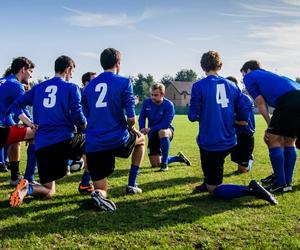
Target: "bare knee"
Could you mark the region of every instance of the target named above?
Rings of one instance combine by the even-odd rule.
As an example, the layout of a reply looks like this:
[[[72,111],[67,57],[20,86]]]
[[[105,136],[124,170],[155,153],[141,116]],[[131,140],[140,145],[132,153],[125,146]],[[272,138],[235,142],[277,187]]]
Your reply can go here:
[[[163,129],[159,130],[158,134],[159,136],[159,138],[169,137],[169,133],[168,129]]]

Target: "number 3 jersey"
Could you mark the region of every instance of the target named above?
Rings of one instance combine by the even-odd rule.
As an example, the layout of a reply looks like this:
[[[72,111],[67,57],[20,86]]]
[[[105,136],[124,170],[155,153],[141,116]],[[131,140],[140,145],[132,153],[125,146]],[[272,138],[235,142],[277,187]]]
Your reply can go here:
[[[91,81],[84,90],[82,102],[87,119],[86,140],[86,152],[94,152],[114,149],[123,146],[127,141],[129,136],[125,113],[129,119],[135,117],[134,102],[134,98],[132,85],[129,79],[110,72],[103,72]]]
[[[249,114],[240,108],[241,92],[239,88],[233,83],[226,79],[219,76],[211,75],[193,84],[188,117],[190,121],[199,121],[199,134],[197,138],[198,145],[202,148],[208,151],[222,151],[233,147],[236,143],[236,135],[234,125],[236,115],[241,121],[245,120],[247,121]]]
[[[12,107],[13,112],[17,115],[23,114],[22,108],[26,106],[33,106],[33,119],[38,128],[35,138],[35,150],[72,138],[74,130],[74,125],[79,127],[85,124],[86,120],[82,111],[80,90],[77,85],[65,81],[59,77],[55,77],[36,85],[28,92],[27,92],[16,100]]]

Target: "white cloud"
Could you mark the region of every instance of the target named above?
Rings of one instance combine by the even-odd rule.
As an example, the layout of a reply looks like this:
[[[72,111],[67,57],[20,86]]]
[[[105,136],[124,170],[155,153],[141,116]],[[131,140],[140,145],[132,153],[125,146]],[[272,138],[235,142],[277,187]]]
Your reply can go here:
[[[176,44],[172,41],[165,38],[163,38],[153,34],[146,34],[146,36],[155,40],[157,40],[164,43],[171,45],[172,45]]]
[[[94,59],[99,59],[100,58],[100,54],[99,54],[92,52],[80,52],[79,54],[82,56]]]
[[[95,13],[85,12],[78,10],[66,7],[63,8],[70,12],[74,14],[70,16],[65,18],[71,25],[83,27],[111,27],[130,26],[137,23],[150,18],[154,16],[155,14],[153,11],[149,10],[144,11],[140,16],[135,17],[131,17],[126,14],[127,13],[113,14],[107,14]]]

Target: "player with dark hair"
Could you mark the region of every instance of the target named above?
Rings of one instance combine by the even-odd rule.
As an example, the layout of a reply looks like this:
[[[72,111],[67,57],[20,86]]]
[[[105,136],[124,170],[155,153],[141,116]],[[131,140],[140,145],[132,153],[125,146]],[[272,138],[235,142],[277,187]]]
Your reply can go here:
[[[83,87],[86,87],[89,82],[97,76],[96,72],[87,72],[81,76],[83,77],[81,78]]]
[[[295,145],[296,136],[300,134],[300,84],[286,77],[278,75],[262,69],[259,62],[255,60],[251,60],[246,62],[241,68],[241,72],[244,77],[243,80],[247,90],[254,100],[256,105],[266,122],[268,127],[265,133],[264,139],[269,149],[269,155],[273,170],[275,176],[270,176],[261,181],[272,183],[267,188],[271,193],[292,191],[292,181],[293,173],[297,157]],[[268,105],[275,108],[271,119],[268,110]]]
[[[116,206],[112,201],[107,199],[107,192],[108,184],[107,177],[114,172],[115,164],[115,157],[128,158],[132,152],[131,166],[129,173],[128,185],[126,189],[126,193],[131,194],[141,193],[142,191],[136,184],[136,180],[143,157],[144,153],[144,135],[134,128],[135,120],[134,99],[133,88],[129,78],[122,77],[118,75],[120,70],[121,56],[120,52],[112,48],[108,48],[101,53],[100,60],[104,72],[99,75],[88,84],[84,91],[82,100],[87,119],[86,140],[86,154],[88,169],[93,182],[95,191],[91,194],[94,205],[100,209],[112,212],[116,210]]]
[[[174,128],[172,124],[173,119],[175,114],[174,106],[172,102],[165,97],[165,88],[163,84],[159,83],[156,83],[151,86],[151,98],[146,99],[143,103],[141,111],[139,117],[139,125],[141,133],[148,135],[148,152],[150,163],[152,167],[160,167],[160,171],[168,171],[168,164],[175,162],[182,162],[189,166],[191,165],[190,162],[183,153],[179,152],[177,156],[169,156],[170,144],[173,138],[174,134]],[[148,126],[146,129],[146,119],[148,119]]]
[[[189,111],[188,116],[189,120],[193,122],[199,122],[199,134],[197,138],[197,142],[200,149],[201,165],[204,175],[204,180],[207,190],[215,197],[221,199],[229,199],[247,196],[254,196],[267,201],[272,204],[278,204],[273,196],[258,183],[253,179],[248,186],[228,184],[222,184],[223,180],[224,160],[236,145],[236,138],[234,126],[235,120],[245,121],[245,114],[238,109],[239,101],[241,98],[241,91],[234,83],[218,75],[223,63],[217,51],[210,51],[202,55],[201,62],[201,66],[207,76],[199,81],[193,84]]]
[[[251,170],[253,162],[254,139],[255,125],[254,110],[254,105],[252,100],[246,93],[242,93],[240,101],[239,99],[240,107],[239,105],[240,112],[244,112],[247,117],[245,121],[235,121],[235,127],[237,138],[237,144],[231,153],[231,160],[238,164],[237,173],[245,173]],[[226,78],[238,85],[238,82],[236,78],[232,76]],[[248,113],[248,118],[247,116]]]
[[[14,120],[14,113],[10,112],[9,108],[14,101],[25,93],[24,87],[22,83],[28,83],[30,78],[32,77],[33,70],[35,66],[32,61],[25,57],[20,57],[13,59],[10,68],[6,72],[4,78],[0,79],[0,118],[4,126],[12,126],[17,124]],[[19,166],[20,158],[20,143],[19,142],[12,144],[8,147],[8,151],[9,165],[11,172],[11,177],[10,184],[14,186],[18,184],[22,177]],[[28,111],[25,107],[24,112],[29,115]]]
[[[35,148],[40,181],[42,185],[30,185],[26,179],[22,179],[10,197],[10,203],[11,207],[18,207],[23,201],[25,195],[41,196],[47,198],[51,198],[55,192],[55,180],[62,178],[66,173],[68,159],[77,160],[81,158],[84,151],[84,135],[80,134],[74,134],[75,128],[84,129],[86,125],[86,120],[82,113],[80,92],[77,85],[68,82],[72,77],[75,66],[74,61],[69,57],[65,56],[61,56],[55,60],[55,77],[36,85],[29,91],[15,101],[12,107],[14,113],[27,125],[31,127],[34,126],[22,110],[25,106],[33,106],[33,121],[37,124],[38,128],[35,138]]]

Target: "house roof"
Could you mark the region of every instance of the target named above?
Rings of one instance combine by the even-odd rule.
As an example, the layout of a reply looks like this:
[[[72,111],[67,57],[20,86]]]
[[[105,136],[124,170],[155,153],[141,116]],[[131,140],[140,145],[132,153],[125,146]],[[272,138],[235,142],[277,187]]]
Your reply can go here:
[[[188,94],[189,95],[191,94],[192,86],[194,82],[178,81],[172,81],[172,82],[167,88],[167,89],[172,85],[176,90],[179,94],[183,94],[184,92]]]

